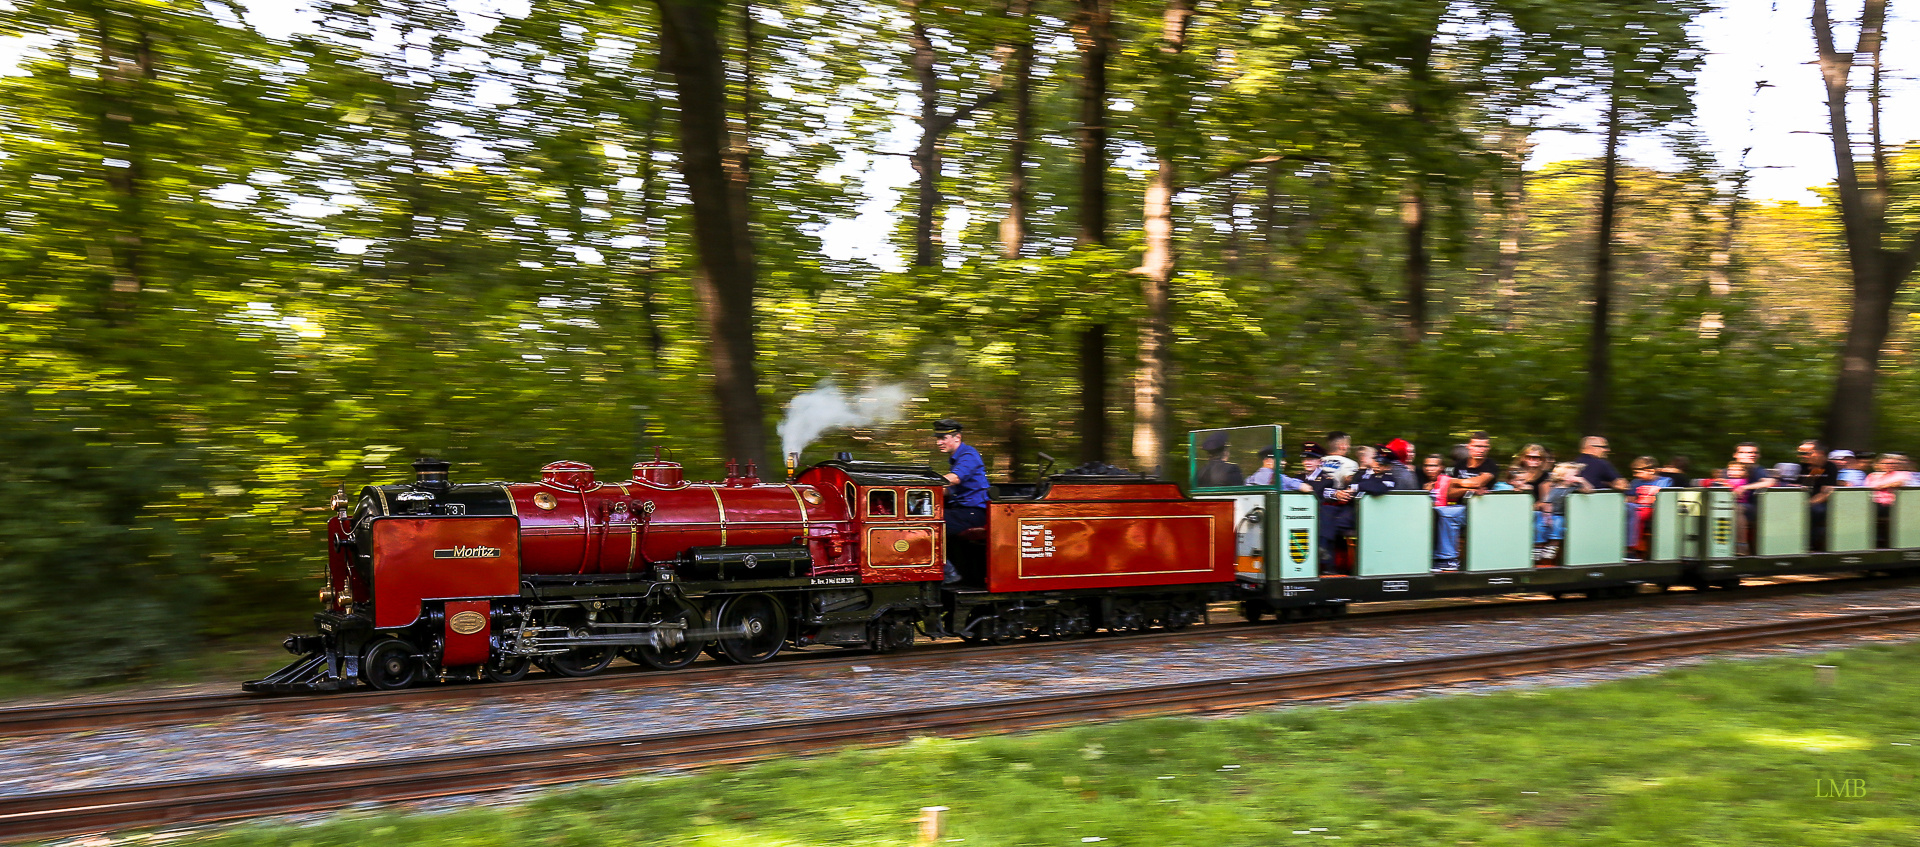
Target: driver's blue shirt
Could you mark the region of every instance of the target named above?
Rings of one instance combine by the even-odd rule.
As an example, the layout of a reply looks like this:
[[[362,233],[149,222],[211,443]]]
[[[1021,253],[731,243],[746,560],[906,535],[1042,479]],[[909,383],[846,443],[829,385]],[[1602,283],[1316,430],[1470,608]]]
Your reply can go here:
[[[988,503],[988,482],[982,457],[977,449],[963,442],[956,447],[950,455],[951,473],[960,479],[958,483],[949,483],[946,493],[946,501],[949,506],[985,508]]]

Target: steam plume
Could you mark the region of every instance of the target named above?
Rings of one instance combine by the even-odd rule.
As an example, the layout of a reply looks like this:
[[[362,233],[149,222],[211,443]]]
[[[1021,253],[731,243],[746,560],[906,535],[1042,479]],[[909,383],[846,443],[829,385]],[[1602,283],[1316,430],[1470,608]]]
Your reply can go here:
[[[830,378],[820,382],[812,389],[793,398],[789,405],[787,415],[777,428],[782,440],[782,455],[798,453],[830,427],[863,426],[897,420],[909,395],[905,387],[895,384],[875,386],[852,398],[845,396]]]

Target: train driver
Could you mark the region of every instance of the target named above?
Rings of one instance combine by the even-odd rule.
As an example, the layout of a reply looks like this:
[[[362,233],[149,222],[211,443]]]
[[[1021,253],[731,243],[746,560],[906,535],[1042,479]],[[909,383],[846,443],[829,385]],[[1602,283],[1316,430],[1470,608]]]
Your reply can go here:
[[[985,526],[989,486],[982,456],[976,448],[963,442],[961,423],[949,418],[936,421],[933,430],[937,448],[944,453],[950,454],[950,472],[943,474],[948,483],[945,498],[945,521],[951,539],[964,530]]]
[[[950,584],[960,583],[964,577],[977,576],[980,563],[972,545],[955,545],[965,530],[986,526],[989,487],[983,459],[977,449],[962,441],[962,425],[956,419],[946,418],[934,422],[933,432],[937,448],[950,456],[950,472],[942,474],[948,483],[945,496],[944,522],[947,530],[949,560],[946,564],[945,582]]]

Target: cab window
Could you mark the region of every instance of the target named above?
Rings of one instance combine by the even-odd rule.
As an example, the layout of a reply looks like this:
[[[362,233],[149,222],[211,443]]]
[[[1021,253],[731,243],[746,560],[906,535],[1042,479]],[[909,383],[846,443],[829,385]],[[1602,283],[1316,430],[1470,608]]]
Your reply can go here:
[[[912,517],[931,517],[933,513],[933,493],[928,490],[909,490],[906,494],[906,515]]]
[[[868,505],[867,512],[869,516],[886,517],[898,515],[896,498],[897,494],[894,490],[882,489],[876,489],[868,491]]]

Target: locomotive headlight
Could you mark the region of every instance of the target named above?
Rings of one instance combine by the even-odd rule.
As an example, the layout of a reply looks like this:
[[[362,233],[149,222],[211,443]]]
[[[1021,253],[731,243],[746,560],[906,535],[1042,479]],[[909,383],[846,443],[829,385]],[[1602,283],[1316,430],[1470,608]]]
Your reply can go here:
[[[335,592],[330,588],[324,588],[319,591],[319,599],[323,606],[331,606],[336,598]]]
[[[343,590],[340,594],[338,598],[339,605],[344,609],[351,610],[354,600],[349,590]]]

